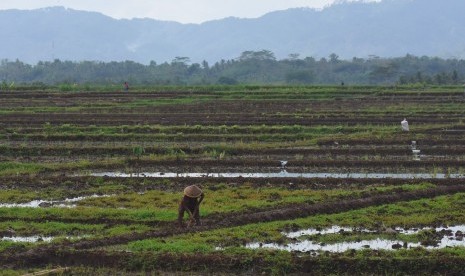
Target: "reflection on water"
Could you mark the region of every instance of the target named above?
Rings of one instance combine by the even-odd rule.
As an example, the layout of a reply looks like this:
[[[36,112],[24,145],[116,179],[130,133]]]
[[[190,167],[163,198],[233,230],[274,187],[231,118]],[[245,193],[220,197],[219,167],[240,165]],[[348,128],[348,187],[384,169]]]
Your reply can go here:
[[[377,232],[363,228],[361,229],[347,228],[349,227],[332,226],[331,228],[323,229],[319,230],[311,228],[309,229],[286,233],[284,231],[282,234],[289,238],[297,238],[305,235],[309,236],[313,235],[317,235],[332,234],[344,232],[353,232],[354,230],[358,232],[368,233]]]
[[[24,237],[20,236],[2,237],[0,241],[21,242],[27,242],[31,243],[44,242],[53,242],[51,241],[57,237],[52,237],[50,236],[46,237],[36,235],[38,236],[34,236]],[[63,237],[66,239],[71,240],[80,239],[88,237],[91,237],[88,235],[84,235],[82,236],[77,236],[73,237],[69,236]]]
[[[397,248],[409,248],[422,247],[428,249],[432,249],[459,246],[465,246],[465,242],[463,239],[463,233],[465,233],[465,225],[459,225],[461,226],[416,229],[405,229],[399,228],[391,229],[392,233],[396,233],[408,235],[416,234],[423,230],[430,230],[434,229],[437,232],[444,233],[443,238],[438,242],[437,246],[423,246],[419,243],[408,243],[398,240],[378,239],[349,242],[344,242],[332,244],[317,243],[309,240],[303,240],[298,242],[285,245],[281,245],[274,243],[251,243],[245,246],[251,249],[266,248],[290,251],[308,252],[315,251],[342,252],[349,250],[371,249],[376,250],[391,250]],[[344,227],[334,226],[330,228],[320,230],[314,229],[310,229],[287,233],[282,233],[289,238],[298,238],[304,236],[331,234],[356,231],[366,233],[376,233],[377,231],[366,229],[356,229]]]
[[[29,237],[4,237],[1,239],[2,241],[21,242],[28,242],[32,243],[41,242],[51,242],[53,238],[53,237],[32,236],[31,236]]]
[[[162,172],[125,173],[121,172],[111,172],[91,173],[90,176],[98,176],[119,177],[123,178],[128,177],[143,177],[162,178],[185,177],[199,178],[203,177],[218,178],[235,178],[239,177],[250,178],[341,178],[364,179],[366,178],[371,179],[384,179],[388,178],[399,179],[436,179],[459,178],[465,178],[465,174],[423,173],[290,173],[285,170],[283,170],[277,173],[203,173],[184,173]]]
[[[65,207],[72,208],[76,207],[76,205],[71,203],[79,202],[79,201],[90,198],[109,197],[109,195],[99,195],[93,194],[95,195],[88,196],[84,196],[73,198],[69,198],[62,200],[52,201],[38,200],[34,200],[30,202],[24,203],[0,203],[0,208],[2,207],[6,208],[21,207],[28,207],[32,208],[45,207]]]
[[[282,250],[291,251],[307,252],[314,251],[319,251],[338,252],[342,252],[353,249],[357,250],[362,249],[369,248],[375,250],[387,249],[392,249],[392,246],[396,244],[403,244],[403,241],[398,241],[379,239],[371,240],[356,242],[345,242],[333,244],[320,244],[312,242],[307,240],[292,244],[284,245],[280,245],[272,243],[266,244],[258,243],[254,243],[246,245],[246,247],[251,249],[266,248]],[[408,247],[418,247],[420,243],[416,244],[411,243]]]

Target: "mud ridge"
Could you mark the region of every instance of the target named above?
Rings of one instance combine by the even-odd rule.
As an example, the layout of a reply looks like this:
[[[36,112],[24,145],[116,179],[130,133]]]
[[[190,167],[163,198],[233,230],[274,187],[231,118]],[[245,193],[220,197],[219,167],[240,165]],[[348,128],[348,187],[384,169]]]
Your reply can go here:
[[[43,260],[52,257],[57,252],[63,252],[96,248],[100,247],[127,243],[133,241],[154,238],[159,238],[173,236],[188,233],[207,231],[222,228],[226,228],[255,223],[292,219],[320,214],[330,214],[343,212],[358,209],[403,201],[417,200],[423,198],[432,198],[437,196],[465,192],[465,185],[458,185],[456,186],[443,186],[432,189],[406,192],[355,199],[344,200],[334,203],[308,204],[297,204],[291,207],[242,215],[225,215],[225,218],[217,220],[208,219],[204,220],[204,225],[194,228],[180,228],[176,227],[174,221],[171,227],[143,233],[135,233],[96,240],[83,240],[73,243],[51,245],[33,249],[26,252],[12,253],[13,254],[3,253],[0,256],[0,266],[13,265],[21,267],[27,264],[33,264],[38,262],[37,260]],[[38,263],[45,263],[42,261]]]
[[[3,268],[28,267],[42,267],[46,264],[70,267],[82,266],[93,267],[101,267],[117,269],[121,272],[140,271],[182,271],[210,273],[219,273],[224,276],[226,271],[232,275],[251,275],[264,274],[268,276],[271,272],[270,268],[277,266],[268,260],[265,254],[257,253],[246,258],[240,258],[240,256],[219,252],[204,254],[185,254],[142,252],[109,252],[101,250],[87,251],[54,251],[49,249],[41,252],[42,254],[30,254],[24,259],[18,259],[14,262],[2,266]],[[303,254],[293,254],[288,258],[288,262],[282,269],[282,273],[290,275],[326,275],[330,274],[353,275],[372,275],[399,274],[399,271],[408,275],[465,275],[465,257],[454,257],[390,258],[377,257],[375,251],[372,257],[359,259],[346,256],[324,257],[317,258]]]

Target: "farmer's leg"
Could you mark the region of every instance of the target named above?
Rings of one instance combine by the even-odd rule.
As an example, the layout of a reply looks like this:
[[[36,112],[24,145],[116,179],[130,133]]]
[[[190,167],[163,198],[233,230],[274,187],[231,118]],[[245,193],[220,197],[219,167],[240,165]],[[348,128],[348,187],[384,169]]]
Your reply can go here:
[[[183,205],[179,206],[178,211],[178,224],[179,226],[183,226],[183,219],[185,210],[183,206],[181,206]]]
[[[194,213],[193,211],[195,222],[196,220],[196,225],[201,225],[200,219],[200,215],[199,206],[198,204],[195,208]]]

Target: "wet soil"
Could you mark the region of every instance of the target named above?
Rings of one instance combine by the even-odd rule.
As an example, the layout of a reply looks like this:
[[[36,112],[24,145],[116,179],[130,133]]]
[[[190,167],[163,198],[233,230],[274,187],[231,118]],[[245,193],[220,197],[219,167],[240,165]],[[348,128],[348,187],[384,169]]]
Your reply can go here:
[[[124,185],[128,191],[139,192],[143,192],[149,190],[161,190],[178,192],[188,185],[198,185],[212,189],[217,189],[218,184],[224,184],[230,187],[239,187],[245,185],[253,188],[272,187],[280,187],[288,189],[325,189],[356,188],[365,187],[369,185],[377,185],[386,186],[424,183],[424,179],[395,179],[391,178],[381,179],[377,179],[361,178],[357,179],[343,178],[339,179],[323,178],[314,179],[292,178],[246,178],[242,177],[234,178],[216,178],[212,179],[206,178],[169,178],[169,182],[153,178],[144,178],[143,186],[139,178],[100,177],[104,181],[96,184],[95,177],[87,176],[76,176],[61,174],[55,175],[51,175],[29,176],[30,175],[16,176],[6,176],[0,177],[0,189],[23,189],[27,190],[42,189],[51,187],[60,188],[64,188],[77,193],[80,191],[104,185],[108,182]],[[444,186],[451,186],[463,184],[463,179],[431,179],[427,182],[437,185]]]
[[[0,190],[66,189],[73,196],[107,183],[124,186],[125,190],[141,192],[152,189],[180,192],[187,185],[195,184],[213,189],[226,185],[232,187],[280,187],[288,189],[328,189],[425,183],[420,179],[369,179],[233,178],[198,178],[142,179],[121,179],[114,177],[100,177],[82,176],[85,172],[127,170],[177,172],[277,172],[281,169],[280,160],[289,161],[285,168],[290,172],[362,172],[367,173],[424,172],[450,173],[463,171],[465,156],[465,129],[463,122],[465,111],[459,105],[465,102],[461,93],[417,91],[342,91],[329,95],[325,92],[283,94],[273,87],[264,92],[252,90],[242,94],[219,91],[195,91],[183,90],[164,92],[78,92],[68,93],[37,91],[18,91],[1,94],[0,105],[3,112],[0,118],[0,161],[45,164],[91,161],[85,169],[45,169],[36,174],[0,176]],[[106,251],[101,248],[149,238],[160,238],[269,221],[286,220],[320,214],[330,214],[384,204],[465,192],[462,179],[428,179],[438,188],[409,192],[400,189],[387,193],[368,192],[356,198],[347,198],[332,202],[281,205],[268,208],[256,208],[234,213],[212,214],[203,219],[203,226],[192,228],[179,228],[172,222],[107,219],[65,219],[49,216],[45,220],[108,225],[145,224],[154,228],[150,232],[128,234],[90,240],[68,241],[27,248],[17,246],[0,253],[0,268],[27,268],[57,265],[66,266],[110,267],[123,271],[157,270],[244,274],[270,274],[269,253],[258,252],[245,258],[221,252],[206,254],[188,254]],[[306,255],[291,255],[287,261],[285,273],[334,274],[445,274],[464,275],[465,260],[460,257],[441,257],[425,255],[421,258],[384,258],[373,250],[371,257],[362,260],[346,255],[329,255],[316,258]],[[145,156],[171,155],[171,158],[134,158],[133,149],[143,144]],[[86,134],[87,129],[108,125],[122,132]],[[421,153],[420,161],[412,160],[411,140],[416,140]],[[400,133],[400,122],[408,114],[412,132]],[[394,134],[372,131],[372,127],[394,127],[399,127],[399,132]],[[211,154],[212,146],[228,145],[223,157]],[[70,132],[48,130],[59,125],[78,129]],[[315,133],[301,133],[298,126],[315,127]],[[273,126],[296,126],[296,130],[276,130]],[[202,126],[217,127],[225,126],[225,130],[204,130]],[[18,220],[14,217],[0,216],[0,221]],[[135,127],[128,131],[123,126]],[[44,218],[28,220],[39,222]]]
[[[318,214],[332,214],[366,207],[425,198],[430,198],[442,195],[465,192],[465,186],[460,185],[446,186],[420,191],[402,192],[355,199],[342,200],[338,202],[313,204],[295,204],[291,206],[274,209],[225,214],[208,217],[203,220],[203,226],[192,228],[180,228],[175,226],[174,222],[170,225],[159,230],[142,233],[135,233],[104,238],[96,240],[82,240],[75,242],[66,242],[62,244],[56,244],[48,245],[22,252],[5,252],[0,255],[0,265],[4,267],[16,268],[36,266],[46,263],[56,265],[90,265],[88,256],[95,255],[90,262],[94,265],[109,267],[118,267],[122,264],[116,260],[115,253],[92,251],[87,250],[111,245],[124,244],[132,241],[153,238],[162,238],[192,232],[201,232],[221,228],[225,228],[255,223],[279,220],[286,220]],[[192,263],[198,262],[203,266],[210,264],[201,262],[195,257],[190,255],[187,262]],[[132,255],[131,253],[123,253],[126,257]],[[80,259],[79,255],[88,257]],[[67,254],[71,258],[64,258]],[[80,254],[80,250],[86,250]]]

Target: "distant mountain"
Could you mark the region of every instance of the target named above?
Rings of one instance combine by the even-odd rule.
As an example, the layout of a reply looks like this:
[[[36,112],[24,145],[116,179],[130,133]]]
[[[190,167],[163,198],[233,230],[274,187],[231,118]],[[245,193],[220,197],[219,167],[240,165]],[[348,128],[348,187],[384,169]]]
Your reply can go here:
[[[465,58],[465,0],[385,0],[379,3],[344,2],[319,10],[304,8],[273,12],[256,19],[227,18],[198,24],[185,24],[147,19],[117,20],[98,13],[79,11],[57,7],[34,10],[8,10],[0,11],[0,35],[3,39],[0,45],[0,59],[19,60],[30,63],[55,59],[77,61],[83,60],[108,61],[118,61],[129,60],[147,64],[152,60],[159,63],[172,61],[175,57],[189,57],[192,62],[213,62],[237,58],[243,51],[271,50],[278,59],[286,58],[289,54],[298,53],[302,57],[312,56],[316,58],[327,57],[333,52],[341,58],[348,59],[355,57],[365,58],[372,55],[384,57],[394,57],[407,55]]]

